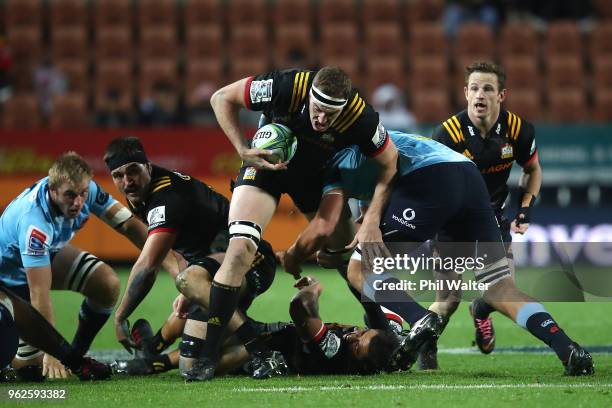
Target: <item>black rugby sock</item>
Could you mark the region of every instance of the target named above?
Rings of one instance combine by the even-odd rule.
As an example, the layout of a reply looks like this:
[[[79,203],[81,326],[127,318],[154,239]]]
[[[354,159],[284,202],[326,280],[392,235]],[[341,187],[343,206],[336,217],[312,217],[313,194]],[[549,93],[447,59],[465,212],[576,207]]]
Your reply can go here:
[[[487,319],[489,316],[495,309],[487,303],[481,296],[473,300],[472,307],[473,316],[478,319],[483,320]]]
[[[563,363],[567,362],[569,355],[569,347],[572,341],[558,325],[549,313],[545,312],[540,312],[532,315],[527,319],[526,325],[529,332],[552,348]]]
[[[159,373],[163,372],[168,371],[174,368],[167,354],[157,356],[153,357],[147,360],[150,365],[155,373]]]
[[[349,284],[349,288],[352,294],[359,300],[365,311],[367,320],[367,324],[369,328],[383,330],[387,331],[391,331],[391,327],[389,323],[389,320],[379,305],[372,300],[363,295],[363,296]]]
[[[403,290],[380,289],[375,291],[375,299],[376,303],[398,314],[411,326],[427,314],[429,311],[416,302],[416,301]],[[400,284],[400,280],[396,278],[388,278],[383,281],[381,287],[386,284]]]
[[[83,356],[89,349],[95,337],[108,319],[112,311],[112,308],[101,308],[97,310],[94,310],[87,300],[89,299],[84,299],[79,313],[79,322],[78,327],[72,342],[72,346]]]
[[[227,325],[237,306],[239,300],[240,288],[221,284],[213,280],[210,292],[209,313],[207,324],[206,342],[202,355],[216,362],[219,358],[221,344]]]
[[[160,328],[156,334],[155,334],[150,343],[147,344],[148,351],[157,354],[159,354],[169,347],[173,343],[165,340],[162,335],[162,329]]]
[[[238,328],[234,334],[238,337],[238,339],[242,342],[249,353],[252,354],[256,352],[265,352],[270,350],[263,342],[258,339],[257,333],[250,321],[246,321],[245,323]]]

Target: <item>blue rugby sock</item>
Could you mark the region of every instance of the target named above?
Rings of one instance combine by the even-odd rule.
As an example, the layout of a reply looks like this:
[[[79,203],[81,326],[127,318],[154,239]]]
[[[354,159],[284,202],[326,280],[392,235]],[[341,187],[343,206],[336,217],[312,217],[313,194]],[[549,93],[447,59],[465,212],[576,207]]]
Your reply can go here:
[[[72,345],[79,355],[84,355],[89,349],[95,337],[106,322],[112,312],[112,307],[109,308],[97,306],[87,298],[82,302],[79,314],[79,324],[72,342]]]
[[[517,314],[517,323],[528,330],[529,332],[552,348],[563,363],[567,362],[569,355],[569,347],[572,341],[559,326],[549,313],[548,313],[540,303],[528,303],[521,308]]]

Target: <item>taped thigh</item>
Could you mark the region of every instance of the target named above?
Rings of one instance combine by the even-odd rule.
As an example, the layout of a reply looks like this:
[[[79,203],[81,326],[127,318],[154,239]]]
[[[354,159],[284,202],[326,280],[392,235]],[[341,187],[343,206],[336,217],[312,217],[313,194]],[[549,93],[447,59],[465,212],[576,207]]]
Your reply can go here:
[[[249,239],[258,249],[261,238],[262,228],[256,223],[251,221],[243,220],[237,220],[229,223],[229,237],[230,241],[234,239]]]
[[[483,283],[488,284],[489,287],[493,286],[496,283],[506,278],[511,277],[511,273],[508,262],[507,258],[502,258],[497,261],[490,264],[486,264],[483,269],[475,269],[475,278],[478,283]]]
[[[83,290],[88,280],[93,274],[97,268],[103,264],[102,261],[90,253],[83,251],[76,257],[71,266],[64,282],[62,289],[72,290],[71,291],[83,293]]]

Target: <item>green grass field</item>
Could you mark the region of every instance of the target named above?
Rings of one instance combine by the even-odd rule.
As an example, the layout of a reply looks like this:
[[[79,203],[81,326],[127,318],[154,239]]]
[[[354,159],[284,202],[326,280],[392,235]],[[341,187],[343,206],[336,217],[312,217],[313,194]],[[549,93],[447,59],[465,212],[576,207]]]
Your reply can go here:
[[[176,371],[145,378],[116,377],[109,381],[97,383],[82,383],[75,379],[48,381],[43,384],[21,384],[10,388],[50,388],[67,390],[67,399],[58,403],[63,407],[104,406],[141,407],[145,405],[190,406],[263,406],[340,406],[357,405],[386,407],[391,406],[508,406],[587,407],[612,405],[612,354],[595,353],[596,375],[589,378],[567,378],[562,375],[562,367],[554,354],[546,352],[509,352],[509,347],[544,346],[538,340],[498,313],[494,317],[499,351],[487,356],[479,354],[471,346],[473,327],[467,311],[467,303],[463,303],[439,341],[441,369],[437,372],[407,372],[364,377],[348,376],[288,377],[259,381],[244,377],[219,378],[207,383],[184,383]],[[593,303],[546,303],[548,309],[572,338],[586,346],[612,346],[611,303]],[[320,309],[323,320],[362,324],[362,310],[346,289],[344,282],[332,271],[310,269],[306,271],[320,278],[325,287]],[[288,302],[294,291],[291,277],[279,271],[273,287],[253,304],[250,313],[255,319],[266,321],[289,321]],[[156,330],[170,313],[171,303],[176,293],[173,283],[166,275],[160,275],[154,289],[132,318],[147,317]],[[81,296],[70,293],[54,292],[54,301],[57,326],[67,338],[72,339]],[[112,324],[108,323],[94,342],[93,351],[120,349],[115,340]],[[0,400],[3,406],[7,401],[7,386],[1,385]],[[26,406],[48,406],[49,401],[25,401]],[[124,285],[128,273],[120,274]]]

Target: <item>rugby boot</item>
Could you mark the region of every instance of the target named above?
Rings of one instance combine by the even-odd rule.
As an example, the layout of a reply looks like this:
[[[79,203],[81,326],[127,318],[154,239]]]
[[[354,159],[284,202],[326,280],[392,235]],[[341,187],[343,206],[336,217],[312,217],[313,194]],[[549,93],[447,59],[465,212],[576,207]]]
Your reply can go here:
[[[390,370],[409,370],[417,359],[419,350],[428,340],[437,340],[445,326],[444,321],[437,313],[429,311],[425,316],[415,323],[409,332],[405,335],[399,336],[401,337],[399,346],[392,355],[389,367]]]
[[[190,369],[185,371],[181,372],[182,377],[188,382],[201,381],[206,381],[211,380],[214,376],[215,371],[216,367],[216,363],[209,358],[205,357],[199,357],[194,363]]]
[[[486,319],[480,319],[474,316],[474,311],[475,307],[474,302],[480,301],[481,298],[477,298],[469,305],[469,312],[472,317],[475,328],[475,343],[483,354],[489,354],[495,349],[495,332],[492,321],[492,319],[489,315]]]
[[[0,383],[9,383],[16,382],[17,380],[17,373],[15,369],[9,366],[10,367],[4,367],[6,368],[0,370]]]
[[[252,365],[253,371],[252,377],[256,379],[265,379],[277,376],[288,374],[288,367],[282,354],[276,350],[263,353],[258,353],[258,355],[254,356],[254,360]]]
[[[136,358],[131,360],[117,360],[111,364],[114,373],[121,374],[125,374],[133,376],[146,375],[154,374],[155,370],[151,363],[149,359]]]
[[[82,362],[79,368],[73,370],[73,373],[77,375],[82,381],[88,381],[105,380],[110,378],[112,374],[112,370],[110,365],[99,362],[96,360],[88,357],[84,357]]]
[[[42,365],[32,364],[34,365],[29,365],[21,367],[15,370],[17,375],[17,380],[21,382],[21,381],[26,382],[44,382],[45,378],[42,373]]]
[[[594,366],[592,357],[589,352],[588,352],[576,343],[573,343],[569,346],[570,352],[567,362],[565,364],[565,374],[569,376],[573,376],[594,375]]]
[[[440,367],[438,366],[437,353],[437,340],[430,339],[424,343],[419,351],[418,360],[418,366],[420,370],[436,370]]]
[[[145,319],[138,319],[134,324],[131,331],[131,335],[135,346],[135,358],[137,359],[151,357],[157,354],[152,351],[153,347],[152,343],[154,335],[150,323]]]
[[[401,335],[403,328],[403,320],[400,316],[389,310],[385,312],[385,316],[388,321],[390,330],[397,335]],[[367,313],[365,313],[363,317],[366,327],[372,328]]]

